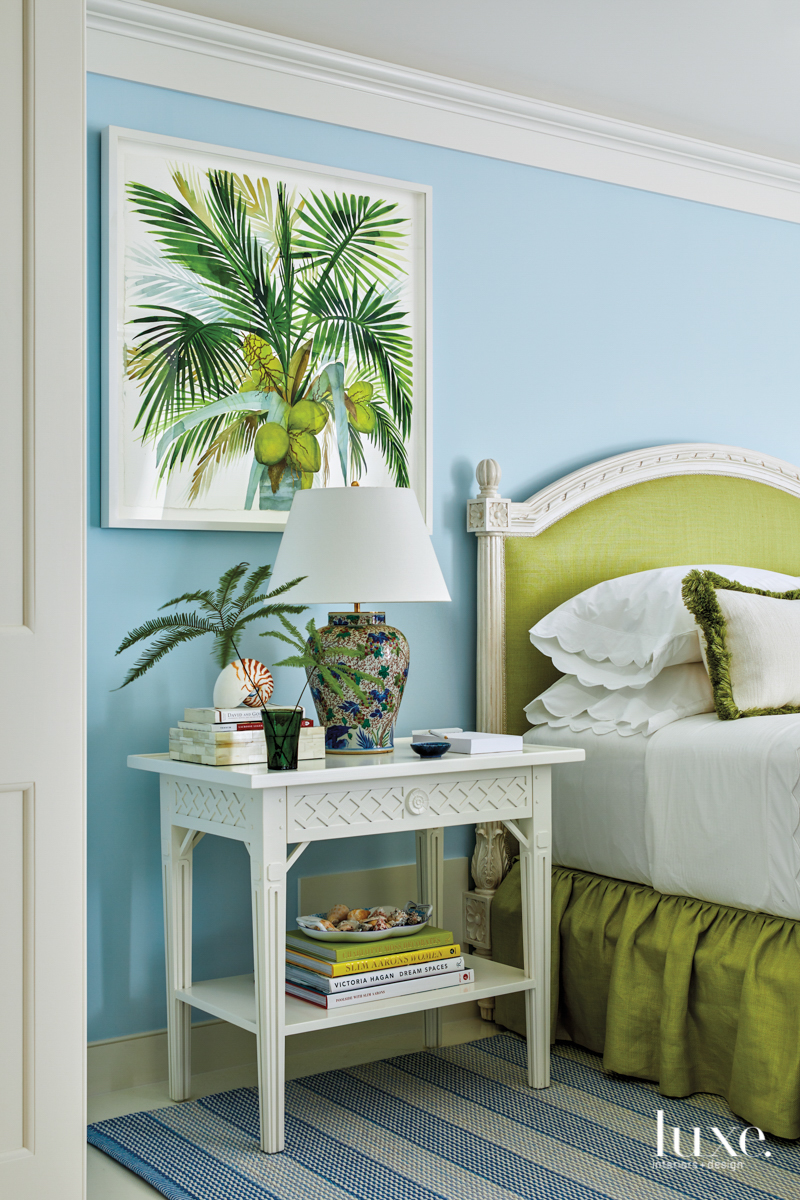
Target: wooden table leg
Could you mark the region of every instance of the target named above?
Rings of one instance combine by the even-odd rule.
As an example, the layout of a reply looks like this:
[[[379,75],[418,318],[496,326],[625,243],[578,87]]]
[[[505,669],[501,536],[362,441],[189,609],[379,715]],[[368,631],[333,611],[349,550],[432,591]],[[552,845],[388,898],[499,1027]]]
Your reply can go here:
[[[189,1099],[191,1086],[191,1006],[175,998],[175,991],[192,985],[192,842],[181,852],[187,833],[186,829],[172,825],[167,804],[162,804],[162,855],[167,997],[169,1096],[173,1101]]]
[[[440,925],[443,919],[443,851],[444,831],[442,827],[416,831],[417,883],[419,903],[433,904],[431,922],[435,925]],[[424,1032],[425,1046],[431,1048],[441,1045],[441,1009],[435,1009],[424,1012]]]
[[[531,1087],[542,1088],[550,1085],[550,1010],[551,880],[550,818],[550,768],[533,769],[533,817],[516,822],[527,844],[520,841],[520,862],[524,965],[525,971],[535,979],[535,987],[525,992],[528,1054],[528,1080]]]
[[[260,1119],[260,1148],[267,1153],[276,1153],[284,1149],[285,1027],[285,974],[286,876],[285,795],[279,799],[273,794],[262,805],[262,828],[256,832],[248,846],[250,852],[257,1038],[257,1052]]]

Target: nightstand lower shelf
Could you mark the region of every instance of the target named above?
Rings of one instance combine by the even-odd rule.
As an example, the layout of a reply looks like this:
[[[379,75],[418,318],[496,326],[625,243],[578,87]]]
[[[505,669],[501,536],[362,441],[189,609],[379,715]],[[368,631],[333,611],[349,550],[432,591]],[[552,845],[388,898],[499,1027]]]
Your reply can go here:
[[[475,969],[475,983],[460,984],[436,990],[398,996],[330,1011],[289,995],[285,995],[285,1035],[289,1036],[317,1029],[344,1026],[378,1018],[434,1009],[457,1003],[524,990],[534,987],[534,980],[525,976],[523,971],[479,956],[465,954],[465,969]],[[257,1033],[254,979],[251,974],[198,982],[175,993],[176,998],[194,1007],[252,1032]]]

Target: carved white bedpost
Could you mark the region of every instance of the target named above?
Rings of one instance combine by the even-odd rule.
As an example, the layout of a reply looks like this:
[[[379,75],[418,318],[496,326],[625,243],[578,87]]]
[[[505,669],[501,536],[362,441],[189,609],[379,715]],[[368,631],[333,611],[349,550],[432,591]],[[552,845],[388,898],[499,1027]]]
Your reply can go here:
[[[477,664],[476,729],[487,732],[505,732],[505,603],[504,536],[509,527],[509,501],[500,497],[498,490],[501,474],[500,466],[494,459],[484,459],[478,466],[476,476],[480,489],[478,497],[468,502],[467,529],[478,536],[477,593]],[[471,866],[475,890],[463,893],[463,914],[466,939],[480,956],[491,957],[490,911],[492,898],[509,867],[505,827],[499,822],[487,822],[476,826],[476,844]],[[483,1020],[493,1020],[494,998],[487,998],[478,1002]]]
[[[480,489],[478,497],[468,502],[467,529],[478,537],[477,592],[477,652],[476,713],[477,729],[487,732],[503,732],[505,728],[505,613],[504,533],[509,529],[509,502],[497,494],[502,471],[494,459],[485,459],[478,466],[476,476]]]
[[[476,843],[471,865],[471,872],[475,887],[473,891],[463,893],[463,925],[467,942],[471,944],[476,955],[491,958],[491,904],[495,892],[508,870],[510,865],[505,836],[505,827],[499,822],[487,822],[476,826]],[[495,998],[489,997],[478,1001],[481,1016],[484,1020],[493,1021]]]

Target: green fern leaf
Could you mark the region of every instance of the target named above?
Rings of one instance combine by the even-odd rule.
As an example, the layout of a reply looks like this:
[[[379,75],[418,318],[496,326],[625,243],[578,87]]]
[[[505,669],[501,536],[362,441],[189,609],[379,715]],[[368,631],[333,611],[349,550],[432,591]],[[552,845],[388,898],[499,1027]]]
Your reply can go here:
[[[207,630],[200,628],[182,628],[167,633],[151,644],[142,656],[128,672],[123,682],[117,690],[140,678],[155,665],[168,653],[177,646],[205,634]]]
[[[194,631],[194,636],[203,633],[215,632],[215,625],[206,618],[201,617],[193,613],[173,614],[148,621],[128,633],[125,637],[115,653],[117,655],[146,638],[161,632],[178,629],[182,629]]]

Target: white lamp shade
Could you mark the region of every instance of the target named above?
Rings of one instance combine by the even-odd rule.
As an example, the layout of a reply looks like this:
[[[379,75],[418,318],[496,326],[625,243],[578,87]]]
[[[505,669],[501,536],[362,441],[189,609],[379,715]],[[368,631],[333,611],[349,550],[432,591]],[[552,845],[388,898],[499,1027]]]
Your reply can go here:
[[[286,595],[287,601],[311,604],[360,604],[366,606],[389,602],[446,601],[450,598],[414,493],[409,488],[351,487],[308,489],[295,494],[272,574],[270,589],[299,576],[307,577]]]

